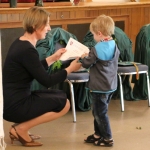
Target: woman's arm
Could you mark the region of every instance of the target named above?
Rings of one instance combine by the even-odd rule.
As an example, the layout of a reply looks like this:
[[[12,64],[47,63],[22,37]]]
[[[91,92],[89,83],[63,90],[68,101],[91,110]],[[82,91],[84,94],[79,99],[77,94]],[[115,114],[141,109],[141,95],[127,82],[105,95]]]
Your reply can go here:
[[[54,54],[46,58],[46,61],[48,65],[49,66],[55,62],[55,61],[59,60],[59,59],[62,55],[62,54],[66,52],[66,49],[64,48],[57,50]]]
[[[81,63],[78,63],[78,59],[74,60],[70,65],[69,67],[68,67],[64,70],[59,71],[54,74],[50,75],[47,73],[44,67],[39,59],[38,54],[37,56],[37,51],[34,49],[28,49],[25,54],[23,54],[22,64],[34,79],[35,79],[40,83],[45,86],[48,87],[52,86],[58,83],[62,82],[66,79],[67,75],[68,74],[79,69],[81,67]],[[53,60],[53,56],[52,58],[48,59],[49,62]],[[54,58],[60,58],[58,57],[60,56],[56,57]],[[52,54],[56,56],[58,55]],[[46,60],[45,63],[47,63]]]

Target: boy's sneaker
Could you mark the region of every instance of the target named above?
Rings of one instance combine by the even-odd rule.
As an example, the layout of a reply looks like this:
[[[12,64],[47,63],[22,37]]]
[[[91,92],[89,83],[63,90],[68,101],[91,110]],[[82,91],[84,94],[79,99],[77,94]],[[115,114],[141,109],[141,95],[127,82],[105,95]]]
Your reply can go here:
[[[114,142],[113,139],[107,140],[103,139],[105,138],[101,138],[93,144],[96,146],[102,146],[109,147],[113,146]]]

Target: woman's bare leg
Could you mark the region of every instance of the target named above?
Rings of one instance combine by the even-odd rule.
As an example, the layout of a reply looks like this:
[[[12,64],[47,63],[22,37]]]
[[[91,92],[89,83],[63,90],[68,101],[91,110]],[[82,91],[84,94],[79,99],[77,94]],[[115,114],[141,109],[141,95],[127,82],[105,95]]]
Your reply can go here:
[[[29,142],[30,140],[31,142],[31,139],[28,134],[29,129],[31,129],[33,127],[43,123],[49,122],[58,118],[59,118],[64,115],[68,112],[70,108],[70,103],[68,99],[65,106],[62,110],[63,111],[57,112],[59,113],[53,112],[49,112],[44,114],[40,116],[25,122],[21,123],[16,126],[15,127],[16,130],[19,135],[25,140]],[[10,132],[17,137],[17,136],[14,129],[12,128]]]

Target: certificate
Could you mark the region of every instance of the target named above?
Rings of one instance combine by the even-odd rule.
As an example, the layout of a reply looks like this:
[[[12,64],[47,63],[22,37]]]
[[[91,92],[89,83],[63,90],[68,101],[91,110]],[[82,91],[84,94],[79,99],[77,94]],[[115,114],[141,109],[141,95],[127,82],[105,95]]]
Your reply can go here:
[[[89,48],[81,43],[72,38],[70,38],[66,46],[66,51],[60,58],[60,60],[64,61],[65,60],[69,60],[74,59],[78,57],[80,57],[83,55],[81,54],[88,53],[89,53]]]

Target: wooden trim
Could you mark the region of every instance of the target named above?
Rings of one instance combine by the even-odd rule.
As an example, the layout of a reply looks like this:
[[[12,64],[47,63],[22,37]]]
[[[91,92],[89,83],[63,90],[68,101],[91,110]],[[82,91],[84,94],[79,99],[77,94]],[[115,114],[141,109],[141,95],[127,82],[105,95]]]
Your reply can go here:
[[[72,6],[70,2],[66,2],[48,3],[44,2],[44,6],[43,8],[52,13],[50,21],[50,25],[61,25],[66,31],[67,29],[69,24],[84,24],[89,23],[100,14],[105,14],[111,16],[114,20],[115,21],[124,21],[125,23],[125,28],[124,30],[125,32],[133,42],[133,47],[135,44],[135,38],[139,31],[142,26],[149,23],[150,21],[150,2],[125,2],[120,3],[116,2],[117,3],[87,2],[80,2],[78,6]],[[0,3],[0,28],[15,28],[22,27],[22,24],[23,16],[25,12],[29,7],[34,6],[34,3],[18,3],[17,8],[9,8],[9,4],[4,4]]]
[[[90,9],[91,10],[96,9],[94,8],[105,9],[114,8],[118,9],[122,8],[137,7],[145,7],[150,4],[149,0],[147,3],[147,1],[145,2],[119,2],[121,3],[117,2],[112,3],[96,2],[80,2],[78,6],[72,6],[70,2],[54,2],[50,3],[48,2],[44,2],[44,4],[43,8],[46,9],[52,10],[56,11],[56,8],[59,12],[60,10],[60,9],[64,11],[65,10],[78,10],[76,9],[80,10],[84,8],[86,10]],[[0,12],[7,11],[18,11],[18,12],[22,10],[24,11],[30,7],[34,6],[34,3],[19,3],[17,4],[17,8],[9,8],[9,4],[7,3],[0,3]]]

